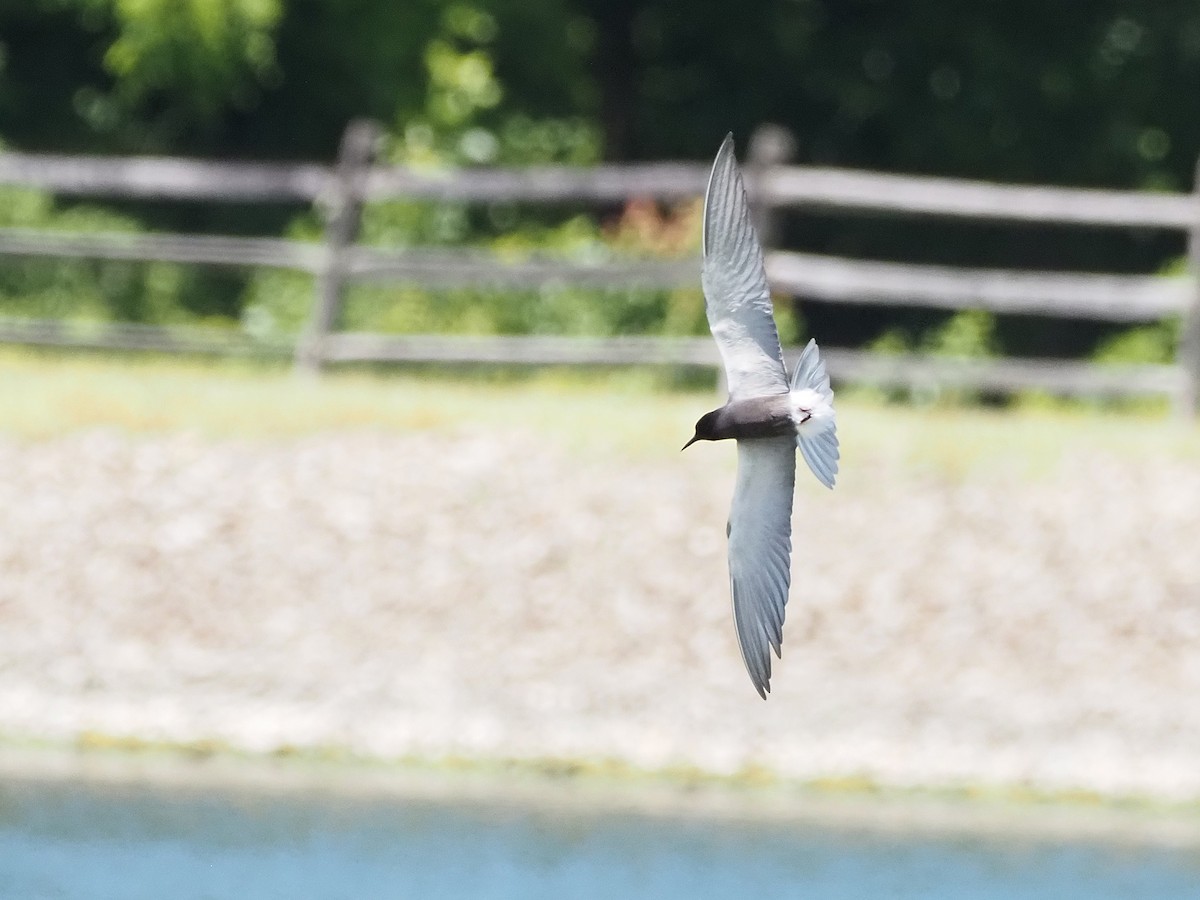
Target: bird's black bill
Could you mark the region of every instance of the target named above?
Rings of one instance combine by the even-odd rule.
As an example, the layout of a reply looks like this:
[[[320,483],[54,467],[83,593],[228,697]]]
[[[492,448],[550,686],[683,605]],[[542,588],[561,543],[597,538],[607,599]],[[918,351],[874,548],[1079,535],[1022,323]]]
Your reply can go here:
[[[699,435],[694,435],[685,445],[681,448],[681,452],[686,449],[701,438]]]

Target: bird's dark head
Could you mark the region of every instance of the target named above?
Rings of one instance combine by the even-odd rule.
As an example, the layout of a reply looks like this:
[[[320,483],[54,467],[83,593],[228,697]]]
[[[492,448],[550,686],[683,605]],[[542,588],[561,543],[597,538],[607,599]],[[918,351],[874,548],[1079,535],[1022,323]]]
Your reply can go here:
[[[715,410],[707,413],[698,420],[695,426],[695,432],[693,436],[681,449],[681,451],[697,441],[702,440],[718,440],[717,428],[718,416],[721,410]]]

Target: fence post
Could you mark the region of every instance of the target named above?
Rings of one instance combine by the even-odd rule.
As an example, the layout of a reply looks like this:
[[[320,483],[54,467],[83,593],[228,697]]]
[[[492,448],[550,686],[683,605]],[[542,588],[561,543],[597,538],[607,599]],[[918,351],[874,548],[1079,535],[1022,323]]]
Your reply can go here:
[[[768,123],[759,126],[751,135],[748,147],[746,164],[749,186],[749,199],[752,217],[758,237],[764,249],[776,246],[780,238],[780,215],[770,197],[764,189],[764,175],[773,167],[785,165],[794,159],[797,143],[791,132],[782,126]]]
[[[748,197],[753,223],[764,252],[776,246],[781,238],[781,215],[765,188],[764,176],[771,168],[788,164],[794,158],[797,148],[797,141],[789,130],[777,124],[763,123],[751,134],[747,154]],[[719,368],[718,393],[725,394],[724,368]]]
[[[1177,415],[1188,420],[1194,420],[1200,408],[1200,161],[1198,159],[1194,177],[1193,189],[1194,209],[1193,220],[1188,239],[1188,267],[1192,285],[1192,295],[1190,303],[1183,313],[1179,345],[1177,351],[1177,365],[1181,369],[1182,388],[1175,401]]]
[[[320,198],[325,226],[324,232],[325,258],[323,266],[316,279],[312,313],[306,329],[296,348],[295,367],[299,372],[318,373],[324,360],[325,338],[334,327],[340,310],[342,289],[346,279],[346,251],[357,239],[361,217],[362,201],[360,183],[362,174],[373,162],[382,132],[377,123],[367,120],[354,120],[348,125],[340,143],[338,159],[327,187],[327,193]]]

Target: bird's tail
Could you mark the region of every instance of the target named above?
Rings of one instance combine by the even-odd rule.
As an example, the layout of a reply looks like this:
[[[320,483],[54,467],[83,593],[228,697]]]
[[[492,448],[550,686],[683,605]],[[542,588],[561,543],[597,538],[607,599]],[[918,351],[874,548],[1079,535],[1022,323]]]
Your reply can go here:
[[[810,339],[799,358],[792,376],[791,387],[792,392],[806,391],[816,395],[811,418],[798,427],[797,444],[808,466],[820,481],[829,488],[833,488],[837,474],[840,455],[833,404],[834,396],[826,370],[815,341]]]

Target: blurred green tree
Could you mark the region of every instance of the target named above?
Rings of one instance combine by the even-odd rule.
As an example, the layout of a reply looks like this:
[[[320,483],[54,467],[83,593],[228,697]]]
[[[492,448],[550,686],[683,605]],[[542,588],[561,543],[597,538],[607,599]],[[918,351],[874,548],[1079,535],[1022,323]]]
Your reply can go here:
[[[743,141],[761,121],[782,123],[799,137],[798,161],[994,179],[1153,189],[1190,187],[1200,136],[1192,92],[1200,80],[1200,6],[1192,0],[1098,0],[1084,5],[1015,0],[1001,4],[949,4],[935,0],[768,0],[750,5],[700,0],[74,0],[0,0],[0,137],[23,149],[177,153],[255,158],[332,158],[346,121],[359,115],[379,119],[392,130],[391,158],[423,164],[708,157],[728,129]],[[1183,248],[1177,235],[953,226],[933,222],[911,230],[872,220],[808,215],[787,217],[783,238],[789,246],[827,252],[965,264],[1154,271]],[[413,239],[479,240],[498,222],[558,226],[527,211],[444,208],[433,212],[396,208],[373,212],[379,233],[409,225]],[[158,206],[123,207],[153,226],[226,231],[281,231],[298,211]],[[862,343],[895,325],[920,333],[939,326],[942,315],[813,306],[805,311],[813,327],[846,343]],[[1001,319],[994,334],[1000,351],[1056,352],[1069,342],[1095,342],[1105,335],[1077,325]],[[232,316],[240,312],[239,285],[199,279],[191,306]]]

